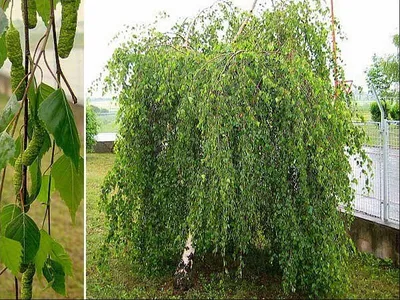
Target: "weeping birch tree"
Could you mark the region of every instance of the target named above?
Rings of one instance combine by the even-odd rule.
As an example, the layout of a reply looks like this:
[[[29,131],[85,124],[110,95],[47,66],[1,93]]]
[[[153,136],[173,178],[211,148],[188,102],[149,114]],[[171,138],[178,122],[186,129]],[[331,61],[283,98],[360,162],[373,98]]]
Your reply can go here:
[[[334,62],[329,38],[330,34],[329,10],[318,1],[284,1],[250,15],[225,2],[218,2],[192,19],[188,19],[161,33],[155,26],[133,28],[132,34],[114,53],[107,66],[108,75],[104,79],[105,91],[117,93],[119,134],[116,144],[116,163],[102,186],[102,205],[107,215],[109,232],[105,248],[116,245],[117,253],[128,256],[141,273],[155,274],[168,270],[175,275],[176,288],[190,288],[190,272],[197,258],[213,252],[220,255],[225,271],[234,269],[240,278],[247,256],[253,248],[260,248],[282,275],[283,289],[287,292],[299,290],[314,296],[334,295],[343,291],[348,283],[347,264],[350,242],[346,234],[350,218],[338,212],[339,204],[350,211],[352,198],[349,157],[355,154],[365,158],[361,148],[363,135],[351,122],[352,112],[344,86],[333,86],[332,71],[336,68],[338,81],[344,78],[341,67]]]

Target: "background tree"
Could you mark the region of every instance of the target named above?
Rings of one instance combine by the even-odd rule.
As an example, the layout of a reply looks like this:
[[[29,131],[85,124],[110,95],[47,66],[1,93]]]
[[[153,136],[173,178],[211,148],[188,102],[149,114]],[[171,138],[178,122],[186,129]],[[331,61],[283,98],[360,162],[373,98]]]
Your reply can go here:
[[[98,121],[97,116],[93,109],[91,105],[87,102],[86,105],[86,151],[89,152],[93,152],[96,142],[95,137],[98,133],[99,128],[100,126]]]
[[[397,53],[382,57],[378,57],[375,53],[372,59],[373,63],[367,70],[367,81],[369,89],[372,90],[372,85],[374,86],[376,91],[382,102],[385,113],[385,117],[388,118],[391,116],[392,105],[394,101],[398,103],[399,95],[399,89],[400,85],[399,76],[400,69],[399,63],[400,59],[399,54],[399,34],[393,35],[393,43],[397,49]],[[378,106],[376,103],[372,103],[370,109],[373,121],[380,122],[380,111]],[[396,107],[394,107],[394,116],[396,116]]]

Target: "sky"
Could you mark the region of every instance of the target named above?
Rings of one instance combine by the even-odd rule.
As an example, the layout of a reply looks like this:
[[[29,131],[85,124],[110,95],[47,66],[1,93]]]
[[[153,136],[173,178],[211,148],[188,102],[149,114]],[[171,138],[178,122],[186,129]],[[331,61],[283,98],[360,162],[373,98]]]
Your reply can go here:
[[[165,10],[171,17],[171,22],[190,16],[195,16],[198,11],[212,4],[216,0],[147,0],[143,1],[121,0],[107,1],[85,0],[85,88],[87,89],[99,75],[107,61],[111,56],[116,44],[109,44],[117,32],[123,29],[124,24],[132,25],[152,22],[158,13]],[[392,45],[392,36],[399,31],[399,0],[334,0],[334,14],[341,24],[341,28],[347,39],[338,41],[345,67],[346,80],[353,80],[355,85],[366,87],[365,76],[364,72],[371,63],[373,54],[381,56],[395,52],[396,48]],[[252,7],[253,0],[233,0],[232,2],[239,7],[248,10]],[[265,1],[260,0],[257,2],[269,4],[271,0]]]

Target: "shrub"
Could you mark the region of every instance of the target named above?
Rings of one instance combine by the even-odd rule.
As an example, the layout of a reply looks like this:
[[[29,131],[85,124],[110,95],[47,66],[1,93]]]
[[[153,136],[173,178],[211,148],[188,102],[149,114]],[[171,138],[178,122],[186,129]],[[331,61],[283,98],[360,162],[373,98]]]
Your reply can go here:
[[[396,102],[392,107],[390,111],[390,115],[393,120],[397,120],[398,121],[400,120],[400,116],[399,101],[396,101]]]
[[[373,102],[372,104],[371,102],[370,109],[371,117],[374,122],[380,122],[381,120],[381,114],[379,106],[377,102]],[[385,114],[385,118],[388,118],[389,116],[389,111],[391,114],[391,109],[390,102],[386,101],[382,101],[383,111],[384,109]]]

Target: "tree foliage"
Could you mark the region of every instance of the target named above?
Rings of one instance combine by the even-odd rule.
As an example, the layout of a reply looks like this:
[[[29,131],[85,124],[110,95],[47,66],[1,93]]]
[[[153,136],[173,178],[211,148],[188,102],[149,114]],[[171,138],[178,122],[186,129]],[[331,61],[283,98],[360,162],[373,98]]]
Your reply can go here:
[[[189,232],[193,237],[197,257],[212,252],[221,254],[226,269],[235,268],[240,276],[247,254],[256,247],[262,248],[282,275],[284,288],[287,292],[299,289],[316,296],[343,292],[348,284],[347,265],[349,240],[345,232],[349,220],[338,212],[339,203],[350,211],[353,197],[349,176],[350,171],[349,156],[358,153],[363,158],[358,161],[362,166],[366,156],[361,149],[363,134],[352,124],[349,99],[340,85],[335,92],[329,75],[334,66],[329,39],[329,11],[317,1],[281,1],[273,8],[251,16],[225,2],[220,2],[192,19],[177,24],[165,34],[151,26],[133,30],[132,36],[115,51],[107,66],[108,75],[104,80],[106,92],[117,92],[120,109],[118,115],[119,137],[116,143],[116,161],[102,188],[102,203],[108,217],[109,233],[105,246],[115,245],[122,255],[128,255],[141,271],[149,273],[165,270],[176,264]],[[247,26],[233,43],[241,24],[248,18]],[[339,66],[339,79],[344,77]]]
[[[98,133],[99,127],[100,127],[96,114],[93,109],[91,105],[87,103],[86,106],[86,151],[89,152],[93,152],[96,142],[95,137]]]
[[[394,97],[398,98],[399,94],[400,78],[399,80],[400,68],[399,61],[400,63],[399,50],[399,35],[397,34],[393,36],[393,43],[397,49],[397,53],[381,57],[374,54],[372,58],[372,65],[366,70],[367,76],[367,82],[370,89],[372,89],[373,84],[376,90],[376,91],[380,97]]]
[[[379,106],[377,102],[373,102],[372,104],[371,102],[370,109],[371,117],[374,122],[381,122],[381,112]],[[382,101],[382,105],[384,113],[384,117],[387,118],[389,118],[389,113],[390,115],[392,111],[391,106],[389,101]]]
[[[397,101],[392,107],[390,113],[390,115],[393,120],[400,121],[400,116],[399,101]]]

